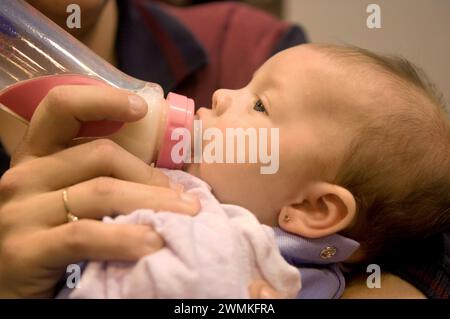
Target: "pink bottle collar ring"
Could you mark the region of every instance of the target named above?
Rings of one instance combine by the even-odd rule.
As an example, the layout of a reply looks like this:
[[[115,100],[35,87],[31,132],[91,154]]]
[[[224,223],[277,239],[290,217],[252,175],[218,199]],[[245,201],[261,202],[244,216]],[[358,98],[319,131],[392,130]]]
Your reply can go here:
[[[177,140],[172,140],[172,132],[178,128],[186,128],[191,134],[192,130],[194,117],[194,101],[184,96],[170,92],[167,97],[169,104],[167,118],[167,122],[157,159],[156,166],[172,169],[181,169],[184,163],[183,162],[175,163],[172,158],[172,147],[180,142]]]

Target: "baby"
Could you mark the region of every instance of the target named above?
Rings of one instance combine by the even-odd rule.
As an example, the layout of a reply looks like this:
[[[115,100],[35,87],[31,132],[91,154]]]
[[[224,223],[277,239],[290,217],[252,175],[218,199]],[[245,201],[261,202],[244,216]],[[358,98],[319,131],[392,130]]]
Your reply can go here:
[[[186,173],[170,175],[181,178],[187,191],[206,187],[199,184],[200,180],[205,181],[229,218],[241,212],[254,215],[269,238],[258,247],[258,240],[264,235],[228,235],[245,238],[242,251],[253,254],[251,258],[236,257],[237,262],[252,264],[242,271],[252,276],[259,275],[276,288],[288,287],[283,292],[287,297],[336,298],[343,292],[344,282],[338,263],[357,264],[388,256],[433,234],[450,229],[450,124],[443,105],[421,73],[405,60],[392,57],[383,57],[358,48],[321,45],[303,45],[283,51],[270,59],[257,71],[249,84],[240,90],[219,90],[214,93],[212,109],[199,109],[197,114],[204,128],[215,127],[225,133],[226,128],[279,128],[279,171],[275,174],[260,174],[260,163],[196,163],[187,165],[185,171],[192,175],[193,184]],[[125,279],[138,266],[154,276],[153,287],[146,286],[155,292],[163,285],[176,285],[178,278],[162,275],[159,283],[158,273],[152,273],[151,263],[158,263],[156,254],[147,265],[115,263],[89,263],[79,289],[73,290],[72,297],[122,296],[92,293],[97,287],[119,291],[124,289],[142,291],[137,281],[116,280],[113,285],[103,285],[113,273]],[[293,295],[292,291],[299,288],[297,276],[273,254],[266,261],[259,252],[270,249],[282,255],[289,264],[300,270],[302,288]],[[125,221],[154,223],[160,214],[138,212]],[[214,266],[230,260],[217,258],[195,264],[198,269],[197,275],[204,271],[214,271]],[[227,291],[226,280],[207,282],[208,286]],[[219,266],[214,276],[236,279],[234,274],[222,273]],[[175,243],[165,234],[166,249],[177,249]],[[174,219],[189,217],[166,213]],[[242,295],[225,294],[221,297],[238,297]],[[184,295],[173,290],[173,298]],[[193,246],[202,245],[200,236]],[[89,285],[89,280],[97,280],[97,284]],[[194,297],[212,297],[206,293]],[[269,272],[272,266],[279,272]],[[274,235],[278,248],[272,243]],[[262,230],[252,227],[255,233]]]

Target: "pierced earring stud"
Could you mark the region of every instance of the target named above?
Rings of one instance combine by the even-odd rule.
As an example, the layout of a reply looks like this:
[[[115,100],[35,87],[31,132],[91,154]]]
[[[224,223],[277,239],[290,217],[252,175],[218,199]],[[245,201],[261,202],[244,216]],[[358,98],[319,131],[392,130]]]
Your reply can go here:
[[[286,224],[287,223],[291,221],[291,217],[287,214],[285,214],[283,218],[283,220]]]

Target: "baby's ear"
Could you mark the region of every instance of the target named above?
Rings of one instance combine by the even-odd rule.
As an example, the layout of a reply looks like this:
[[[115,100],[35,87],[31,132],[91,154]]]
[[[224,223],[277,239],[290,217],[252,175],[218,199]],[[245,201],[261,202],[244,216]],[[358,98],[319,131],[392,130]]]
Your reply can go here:
[[[302,192],[302,196],[301,201],[283,207],[280,213],[278,220],[279,226],[286,231],[307,238],[318,238],[337,233],[348,227],[354,219],[356,214],[356,205],[354,197],[348,190],[342,187],[328,183],[322,182],[316,182]]]

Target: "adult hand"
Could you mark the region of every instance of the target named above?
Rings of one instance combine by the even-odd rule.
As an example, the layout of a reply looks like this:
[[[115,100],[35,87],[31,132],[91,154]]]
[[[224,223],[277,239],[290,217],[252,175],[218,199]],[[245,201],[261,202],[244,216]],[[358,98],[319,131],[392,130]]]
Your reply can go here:
[[[112,88],[92,86],[60,86],[51,90],[37,108],[22,142],[12,157],[12,166],[0,179],[0,297],[52,297],[55,284],[64,273],[66,265],[83,260],[135,260],[162,247],[164,242],[150,227],[142,225],[129,225],[107,224],[97,221],[103,217],[118,213],[128,213],[139,208],[150,208],[156,210],[170,210],[193,215],[199,211],[199,201],[183,193],[177,186],[173,186],[162,172],[146,164],[109,140],[98,140],[68,148],[83,122],[103,119],[130,122],[143,118],[147,111],[146,104],[140,97],[129,92]],[[63,189],[68,189],[68,196],[71,213],[79,217],[79,221],[68,223],[63,198]]]

